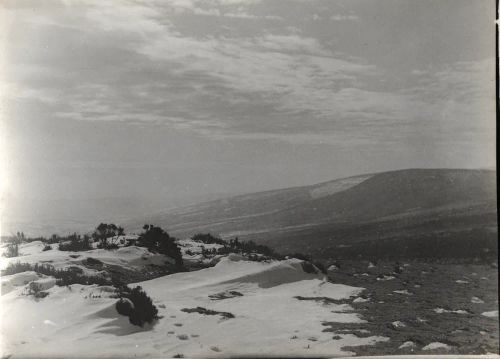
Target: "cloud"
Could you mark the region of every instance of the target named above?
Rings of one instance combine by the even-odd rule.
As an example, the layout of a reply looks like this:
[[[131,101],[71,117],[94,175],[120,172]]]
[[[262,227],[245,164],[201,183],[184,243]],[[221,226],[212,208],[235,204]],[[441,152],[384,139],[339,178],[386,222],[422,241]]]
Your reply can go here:
[[[335,14],[331,16],[330,15],[330,20],[335,21],[354,21],[359,20],[359,17],[357,15],[349,14],[351,15],[339,14]]]
[[[491,65],[484,61],[461,61],[434,68],[423,68],[398,74],[400,78],[392,83],[384,83],[392,76],[365,58],[335,52],[335,39],[317,36],[299,22],[289,23],[286,11],[278,17],[284,20],[255,32],[255,26],[238,34],[218,32],[223,25],[211,24],[206,32],[185,33],[176,17],[188,13],[204,17],[232,18],[238,29],[246,29],[245,19],[264,19],[275,16],[251,12],[258,1],[217,1],[171,0],[148,3],[127,2],[117,7],[114,1],[92,1],[81,4],[68,3],[45,12],[24,12],[18,21],[17,32],[36,24],[37,41],[22,41],[10,50],[12,61],[5,79],[9,101],[38,102],[48,116],[83,121],[110,121],[161,124],[177,131],[186,131],[213,138],[265,139],[298,143],[316,143],[398,141],[421,136],[451,142],[447,131],[458,133],[459,141],[466,141],[466,131],[482,134],[492,129],[488,121],[469,121],[481,114],[489,116],[492,109],[489,90],[485,85]],[[357,20],[357,15],[324,15],[334,21]],[[400,137],[388,138],[391,131],[396,131]],[[29,50],[33,57],[23,56]]]

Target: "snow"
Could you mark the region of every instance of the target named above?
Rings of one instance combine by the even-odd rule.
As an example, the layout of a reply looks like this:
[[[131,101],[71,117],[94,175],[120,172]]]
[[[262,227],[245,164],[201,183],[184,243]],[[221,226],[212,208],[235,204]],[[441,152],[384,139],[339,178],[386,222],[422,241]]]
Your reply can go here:
[[[462,280],[461,279],[454,281],[459,284],[466,284],[470,283],[466,280]]]
[[[402,349],[409,348],[413,348],[417,345],[413,342],[411,341],[407,341],[405,342],[397,348]]]
[[[481,299],[477,297],[473,296],[471,299],[471,303],[480,304],[484,303],[485,302]]]
[[[178,273],[139,283],[153,300],[162,318],[155,324],[142,328],[131,325],[126,317],[119,315],[114,307],[117,299],[112,297],[112,288],[108,287],[73,285],[68,287],[50,286],[48,280],[28,274],[28,279],[47,284],[48,297],[38,299],[22,294],[23,286],[16,287],[1,298],[2,335],[6,354],[13,352],[20,357],[54,357],[69,353],[77,353],[83,357],[95,354],[98,347],[100,356],[171,357],[179,353],[187,357],[199,356],[262,355],[272,353],[277,356],[292,355],[347,355],[351,353],[341,350],[345,346],[369,345],[389,339],[378,336],[360,338],[351,334],[342,335],[342,339],[332,340],[331,333],[323,332],[325,322],[356,323],[365,322],[358,313],[345,311],[347,306],[311,300],[297,300],[296,296],[347,299],[357,296],[364,289],[328,282],[322,274],[305,273],[299,259],[268,262],[249,262],[235,256],[222,258],[216,266],[193,272]],[[88,256],[128,266],[133,265],[141,252],[135,247],[124,247],[123,250],[79,252],[79,260]],[[232,313],[236,318],[225,319],[220,316],[183,312],[182,309],[197,307]],[[40,258],[44,253],[53,252],[54,263],[72,262],[65,254],[55,250],[40,253],[33,250],[33,256]],[[211,300],[209,295],[234,290],[244,295],[221,300]]]
[[[26,272],[18,273],[11,275],[6,275],[1,277],[1,294],[4,295],[12,291],[17,287],[26,285],[30,282],[37,280],[39,277],[37,273],[32,271],[28,271]]]
[[[449,310],[442,308],[438,308],[440,307],[434,309],[434,311],[438,314],[448,313],[463,314],[468,314],[470,313],[464,310],[458,309],[460,310]]]
[[[354,302],[352,303],[359,303],[368,302],[369,300],[368,298],[358,297],[352,301]]]
[[[422,350],[430,350],[443,349],[448,350],[452,348],[448,345],[443,343],[437,342],[433,342],[423,347]]]
[[[406,324],[400,321],[394,321],[390,324],[395,328],[399,328],[406,327]]]
[[[373,175],[365,175],[361,176],[357,176],[339,180],[337,180],[318,185],[310,191],[311,198],[319,198],[331,195],[336,193],[342,191],[346,190],[370,178]]]
[[[413,295],[413,293],[409,292],[409,291],[405,289],[403,290],[394,290],[393,293],[405,295]]]
[[[395,277],[393,276],[384,275],[381,277],[377,277],[377,281],[387,281],[395,279]]]
[[[494,318],[499,316],[499,311],[497,310],[493,311],[482,312],[484,313],[480,314],[486,317]]]
[[[16,263],[16,262],[33,264],[37,263],[50,265],[57,269],[66,269],[69,267],[78,267],[87,275],[95,275],[101,272],[99,270],[87,268],[83,263],[89,258],[97,259],[105,264],[118,266],[130,269],[136,269],[148,265],[161,265],[168,261],[173,263],[172,259],[163,255],[149,252],[146,248],[134,246],[122,247],[115,250],[95,249],[87,251],[74,252],[70,251],[61,251],[57,249],[57,244],[53,244],[53,249],[48,251],[43,251],[44,244],[38,240],[33,242],[20,245],[20,251],[23,255],[18,257],[8,258],[2,258],[0,264],[0,268],[4,269],[11,263]]]

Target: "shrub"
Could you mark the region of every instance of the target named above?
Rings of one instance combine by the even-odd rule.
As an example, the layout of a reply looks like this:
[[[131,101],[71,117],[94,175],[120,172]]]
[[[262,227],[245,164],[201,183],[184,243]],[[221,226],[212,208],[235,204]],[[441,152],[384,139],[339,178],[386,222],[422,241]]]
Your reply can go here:
[[[26,242],[26,238],[23,232],[17,232],[15,236],[10,238],[8,241],[10,242],[7,246],[6,252],[3,255],[8,258],[18,257],[19,255],[19,244]]]
[[[34,271],[37,273],[49,276],[56,278],[56,284],[60,286],[75,284],[90,285],[94,284],[101,285],[107,285],[111,284],[109,279],[99,276],[90,276],[84,275],[80,267],[71,267],[67,269],[56,270],[53,266],[46,264],[37,264],[32,265],[28,263],[12,263],[4,270],[2,270],[2,275],[9,275],[27,271]]]
[[[75,233],[66,237],[60,237],[61,241],[58,246],[59,250],[64,251],[85,251],[93,249],[90,243],[90,238],[87,236],[82,237]]]
[[[118,313],[128,316],[131,324],[142,327],[146,323],[150,323],[157,319],[158,319],[158,309],[153,305],[152,300],[139,285],[131,290],[128,287],[122,288],[122,298],[117,302],[116,307]]]
[[[144,247],[148,248],[149,251],[166,255],[174,259],[178,267],[182,267],[183,263],[181,251],[173,237],[169,237],[171,236],[161,228],[151,225],[146,225],[142,228],[146,231],[139,236],[138,241],[138,245]]]
[[[100,223],[96,228],[92,235],[92,238],[99,243],[98,247],[105,249],[113,249],[118,248],[117,243],[109,243],[108,239],[119,236],[124,235],[124,228],[120,227],[113,224]]]
[[[19,255],[19,248],[17,243],[11,243],[7,245],[6,253],[5,251],[4,256],[8,258],[18,257]]]
[[[51,245],[47,244],[43,247],[43,250],[41,251],[47,251],[52,249]]]
[[[208,244],[216,244],[225,245],[226,243],[225,241],[219,238],[214,236],[209,233],[204,234],[200,234],[202,233],[194,235],[191,239],[194,241],[203,243]]]
[[[40,284],[35,282],[30,282],[28,286],[27,293],[27,295],[32,295],[36,298],[44,298],[50,293],[43,291],[42,292],[42,288]]]
[[[116,309],[119,314],[126,316],[130,316],[131,313],[134,308],[133,304],[129,299],[121,298],[116,303]]]
[[[223,318],[230,319],[235,317],[232,313],[228,312],[216,311],[201,307],[197,306],[199,307],[193,308],[185,308],[181,309],[181,311],[189,313],[197,313],[205,315],[219,315],[223,317]]]
[[[2,275],[10,275],[14,274],[33,270],[33,266],[28,263],[24,263],[16,262],[15,263],[11,263],[5,268],[7,269],[2,270]]]
[[[264,245],[259,245],[252,241],[247,241],[243,242],[236,238],[225,242],[225,247],[221,248],[217,251],[217,254],[226,254],[232,252],[239,252],[249,254],[255,253],[256,254],[261,254],[268,257],[273,258],[279,258],[281,257],[270,248]]]

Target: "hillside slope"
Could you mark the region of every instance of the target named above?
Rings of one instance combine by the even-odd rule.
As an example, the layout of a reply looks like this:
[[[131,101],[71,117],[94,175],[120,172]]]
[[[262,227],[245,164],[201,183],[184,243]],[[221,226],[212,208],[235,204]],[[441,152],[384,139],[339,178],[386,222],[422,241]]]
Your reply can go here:
[[[234,197],[179,209],[132,223],[127,227],[136,229],[139,223],[146,221],[164,226],[176,236],[184,237],[200,232],[211,232],[226,238],[236,236],[244,240],[253,240],[269,244],[281,251],[299,251],[322,256],[342,255],[351,256],[359,254],[355,242],[390,240],[384,246],[384,252],[391,254],[391,246],[399,247],[392,242],[397,239],[406,241],[403,246],[410,257],[417,248],[412,247],[412,242],[421,243],[421,239],[430,238],[434,241],[438,237],[447,243],[456,238],[461,242],[467,242],[471,234],[483,241],[488,250],[495,248],[494,241],[496,237],[496,172],[487,170],[435,169],[409,169],[354,177],[332,181],[316,185],[264,192]],[[432,248],[427,248],[420,255],[427,256]],[[456,255],[471,254],[464,250]],[[401,254],[400,248],[394,254]],[[325,254],[325,245],[329,250]]]
[[[23,272],[3,276],[2,281],[12,284],[9,291],[2,290],[0,313],[1,320],[0,331],[3,339],[2,350],[5,357],[42,358],[57,358],[77,353],[79,357],[94,357],[98,347],[100,356],[109,358],[158,357],[174,357],[180,353],[188,357],[230,357],[234,355],[265,355],[271,353],[278,355],[349,355],[341,348],[363,345],[371,345],[390,338],[375,335],[340,334],[332,339],[332,333],[323,331],[325,322],[346,325],[366,322],[351,305],[364,289],[329,282],[325,276],[317,271],[305,271],[303,262],[297,259],[281,261],[252,262],[244,260],[241,256],[230,255],[220,259],[219,263],[213,267],[197,271],[177,273],[138,283],[151,297],[159,312],[159,320],[142,328],[130,324],[127,317],[118,314],[115,308],[117,299],[114,287],[76,284],[63,286],[56,285],[55,279],[32,272]],[[30,253],[24,248],[26,255],[17,259],[40,262],[41,250],[30,244]],[[30,281],[42,286],[47,296],[38,299],[28,292]],[[110,251],[115,263],[130,264],[128,252]],[[326,297],[331,303],[327,305],[315,300],[301,301],[297,297]],[[59,262],[63,254],[51,249],[45,256]],[[81,256],[96,255],[97,251],[78,252]],[[137,247],[125,247],[135,251]]]

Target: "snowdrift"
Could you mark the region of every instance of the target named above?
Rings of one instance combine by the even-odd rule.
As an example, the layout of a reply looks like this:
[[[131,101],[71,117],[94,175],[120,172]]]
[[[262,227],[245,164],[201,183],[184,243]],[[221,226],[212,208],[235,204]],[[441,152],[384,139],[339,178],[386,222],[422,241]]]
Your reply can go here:
[[[235,256],[223,257],[215,267],[192,272],[174,274],[139,283],[153,300],[162,319],[144,329],[131,325],[126,317],[118,315],[114,307],[116,300],[108,287],[74,285],[67,287],[54,286],[46,289],[49,295],[41,300],[24,294],[22,286],[12,286],[11,291],[2,296],[1,316],[2,320],[3,355],[14,354],[19,357],[83,357],[97,354],[103,357],[171,357],[181,353],[187,357],[221,357],[235,355],[290,355],[311,356],[320,354],[343,355],[350,353],[340,350],[343,346],[371,344],[387,338],[375,337],[359,338],[350,334],[332,338],[332,333],[324,332],[322,322],[338,322],[342,323],[363,322],[348,304],[326,304],[322,301],[296,299],[295,297],[326,297],[334,299],[354,299],[363,289],[327,282],[322,273],[306,273],[299,259],[269,262],[249,262]],[[231,313],[234,317],[224,316],[217,313]],[[226,296],[219,293],[233,293]]]

